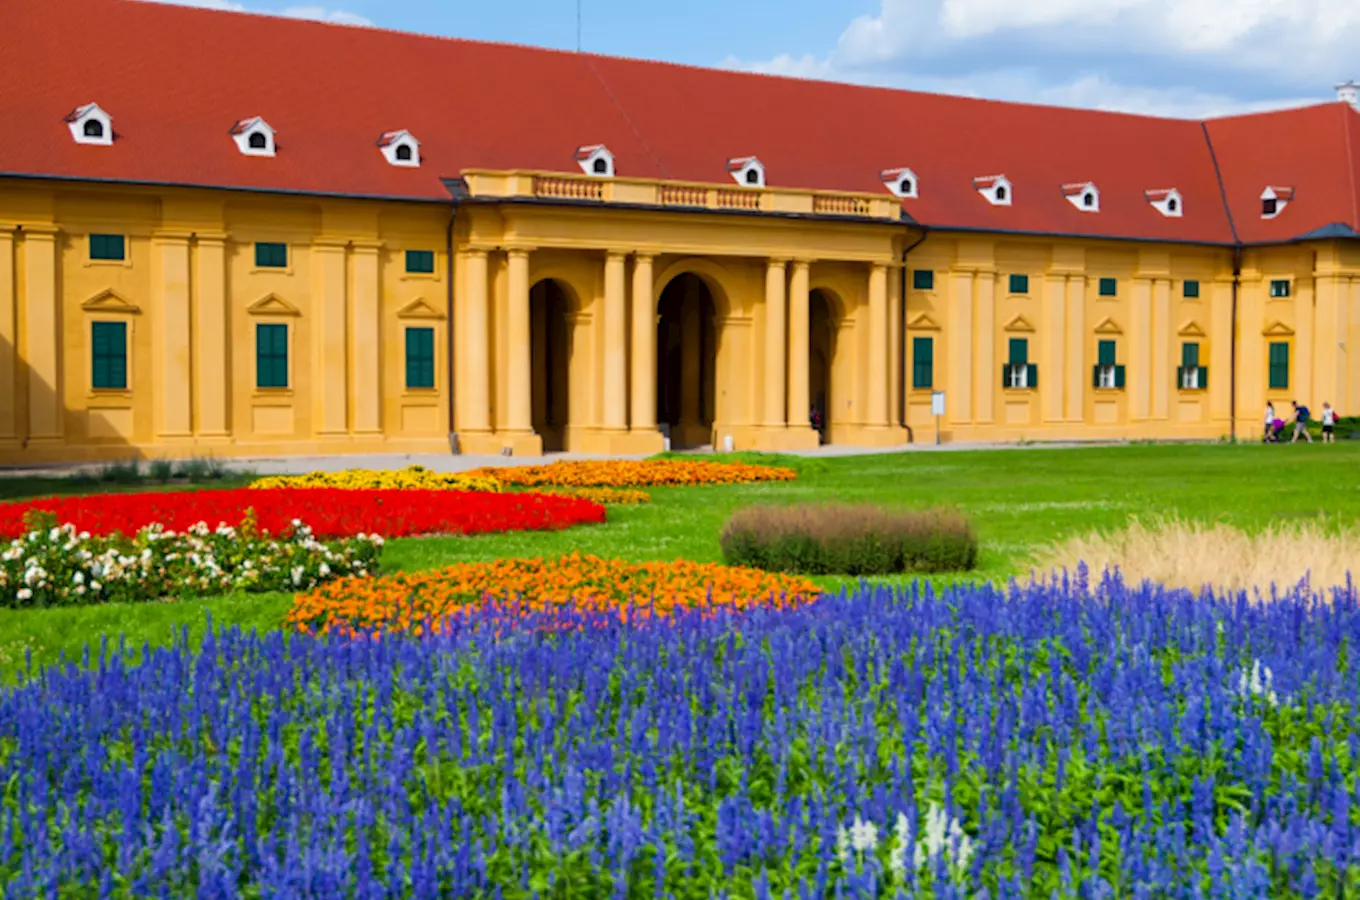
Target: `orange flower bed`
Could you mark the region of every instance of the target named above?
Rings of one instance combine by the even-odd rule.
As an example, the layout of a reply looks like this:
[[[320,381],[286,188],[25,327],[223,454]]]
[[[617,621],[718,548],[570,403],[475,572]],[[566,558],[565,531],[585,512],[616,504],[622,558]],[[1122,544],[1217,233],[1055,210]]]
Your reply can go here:
[[[480,604],[519,600],[529,614],[570,607],[592,612],[616,610],[646,616],[662,616],[688,609],[745,609],[763,606],[786,608],[811,602],[821,593],[808,579],[752,569],[686,561],[632,563],[577,554],[551,559],[518,559],[459,564],[440,570],[336,581],[297,596],[286,623],[308,634],[421,631],[427,622],[437,623],[451,614]]]
[[[535,492],[579,498],[606,505],[636,505],[650,503],[651,497],[645,490],[637,489],[601,487],[550,487],[535,489]]]
[[[796,472],[789,468],[712,461],[663,459],[634,461],[568,461],[536,466],[483,468],[468,474],[491,477],[508,486],[531,487],[547,486],[635,488],[653,486],[693,486],[795,480]]]

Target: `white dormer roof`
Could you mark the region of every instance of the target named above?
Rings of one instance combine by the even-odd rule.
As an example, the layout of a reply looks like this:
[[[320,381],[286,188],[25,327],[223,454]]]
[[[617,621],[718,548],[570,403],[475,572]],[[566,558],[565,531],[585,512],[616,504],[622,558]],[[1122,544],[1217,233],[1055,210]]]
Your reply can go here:
[[[1062,192],[1072,205],[1082,212],[1099,212],[1100,208],[1099,191],[1092,182],[1066,184],[1062,186]]]
[[[378,146],[389,164],[402,167],[419,167],[421,162],[419,148],[420,144],[408,130],[401,130],[385,132],[378,141]]]
[[[238,121],[229,132],[237,144],[242,155],[274,157],[276,151],[275,132],[260,116]]]
[[[575,158],[578,164],[586,174],[601,177],[613,177],[615,173],[615,161],[613,155],[604,144],[600,144],[582,146],[576,149]]]
[[[113,144],[113,130],[111,116],[95,103],[91,102],[72,110],[65,118],[73,138],[79,144],[107,146]]]
[[[975,188],[988,202],[998,206],[1008,206],[1012,204],[1013,190],[1011,184],[1005,175],[993,175],[974,178],[973,183]]]
[[[738,184],[748,187],[764,187],[766,183],[765,168],[758,158],[753,156],[728,159],[727,166],[729,173]]]
[[[1145,191],[1145,198],[1158,212],[1167,217],[1182,217],[1184,209],[1184,201],[1178,190],[1174,188],[1168,189],[1154,189]]]
[[[890,192],[901,198],[919,198],[919,180],[912,169],[904,167],[880,171],[880,179]]]
[[[1260,198],[1262,202],[1262,219],[1272,219],[1280,215],[1292,200],[1294,195],[1293,187],[1273,186],[1267,186],[1262,193]]]

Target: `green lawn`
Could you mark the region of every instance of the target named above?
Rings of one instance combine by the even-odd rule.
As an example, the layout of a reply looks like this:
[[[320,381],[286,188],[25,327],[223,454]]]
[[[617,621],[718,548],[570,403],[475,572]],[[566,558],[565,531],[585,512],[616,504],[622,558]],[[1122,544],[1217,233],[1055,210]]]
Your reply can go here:
[[[1360,514],[1360,443],[1345,442],[1331,446],[1140,445],[1068,450],[1024,449],[778,461],[799,467],[800,479],[793,483],[722,487],[654,489],[650,506],[610,508],[608,524],[552,533],[519,533],[471,538],[426,538],[391,541],[384,554],[385,569],[417,570],[458,561],[580,552],[637,560],[686,558],[699,561],[720,560],[718,534],[731,510],[750,503],[843,500],[912,506],[949,505],[972,515],[982,543],[980,578],[1004,578],[1024,571],[1036,546],[1080,530],[1121,525],[1130,518],[1172,514],[1254,528],[1278,520],[1322,517],[1351,524]],[[290,604],[286,594],[206,599],[190,602],[0,613],[0,674],[21,670],[28,650],[37,665],[79,656],[87,641],[97,646],[102,634],[114,643],[122,633],[130,645],[166,643],[182,627],[199,634],[207,621],[253,628],[277,628]],[[10,482],[0,494],[9,497],[51,492],[50,486]]]

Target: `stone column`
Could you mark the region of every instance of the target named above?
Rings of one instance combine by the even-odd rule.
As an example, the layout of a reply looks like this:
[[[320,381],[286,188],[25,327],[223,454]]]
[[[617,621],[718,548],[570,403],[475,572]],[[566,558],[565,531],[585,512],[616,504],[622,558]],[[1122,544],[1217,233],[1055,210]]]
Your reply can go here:
[[[60,445],[64,434],[63,406],[60,388],[60,355],[59,306],[56,288],[58,229],[24,226],[25,267],[24,296],[25,357],[28,373],[28,447]]]
[[[464,327],[459,349],[466,359],[462,372],[465,382],[463,391],[465,400],[463,407],[458,410],[459,431],[474,434],[484,434],[490,431],[489,359],[488,298],[488,265],[487,250],[473,249],[464,252],[461,264],[464,270],[463,286],[465,295],[463,299]]]
[[[518,248],[508,249],[507,292],[508,296],[507,317],[508,342],[507,347],[508,389],[507,429],[512,433],[523,434],[532,430],[532,384],[530,310],[529,251]]]
[[[889,424],[895,426],[903,425],[905,411],[903,407],[902,394],[905,384],[903,364],[904,358],[902,284],[905,273],[902,266],[896,264],[888,268],[887,302],[888,312],[887,338],[888,342],[888,396]]]
[[[316,411],[316,433],[323,437],[337,437],[345,435],[348,429],[347,393],[348,379],[347,325],[346,320],[347,294],[347,243],[339,240],[319,240],[312,244],[313,294],[318,321],[314,331],[313,380],[310,386]]]
[[[879,263],[870,266],[869,283],[869,299],[868,410],[865,424],[872,428],[886,427],[888,422],[887,319],[887,268]]]
[[[604,394],[603,427],[606,431],[619,432],[627,430],[627,341],[625,255],[611,250],[606,254],[604,277]]]
[[[0,448],[14,448],[17,444],[17,434],[16,351],[17,334],[16,327],[14,236],[13,227],[0,225]]]
[[[196,264],[197,325],[194,340],[196,432],[200,438],[219,440],[227,438],[230,433],[228,387],[231,380],[227,353],[229,329],[227,310],[225,234],[208,235],[200,233],[197,237]]]
[[[973,342],[973,294],[976,275],[973,271],[955,271],[951,277],[950,314],[945,325],[949,349],[948,363],[943,386],[947,393],[946,411],[948,420],[953,423],[967,423],[972,420]]]
[[[809,396],[809,263],[804,260],[795,260],[792,264],[789,292],[788,345],[787,353],[788,369],[788,391],[787,420],[790,425],[801,428],[809,424],[810,401]]]
[[[166,442],[191,438],[190,399],[191,377],[191,354],[189,276],[189,238],[182,234],[156,234],[152,240],[153,264],[154,328],[156,352],[153,363],[160,400],[156,413],[158,439]]]
[[[351,330],[353,346],[353,357],[350,374],[354,407],[354,430],[357,435],[375,437],[381,434],[381,403],[383,383],[380,350],[382,342],[382,329],[380,306],[379,244],[375,243],[352,244],[353,290],[351,308]],[[437,374],[436,384],[444,380]]]
[[[648,432],[656,430],[656,393],[657,363],[656,358],[657,320],[653,295],[653,256],[639,252],[634,258],[632,286],[632,349],[630,389],[631,407],[631,431]]]
[[[783,429],[788,424],[785,416],[786,396],[785,392],[786,374],[785,350],[788,337],[786,331],[785,261],[772,259],[767,262],[764,318],[765,332],[764,415],[762,424],[769,429]]]

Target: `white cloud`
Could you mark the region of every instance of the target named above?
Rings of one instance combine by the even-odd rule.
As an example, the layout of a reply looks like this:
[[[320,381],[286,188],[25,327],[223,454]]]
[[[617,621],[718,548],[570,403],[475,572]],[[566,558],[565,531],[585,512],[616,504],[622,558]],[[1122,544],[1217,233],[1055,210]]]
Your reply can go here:
[[[246,11],[269,15],[277,15],[291,18],[311,20],[336,24],[360,26],[372,26],[372,21],[361,15],[341,10],[336,10],[317,5],[302,5],[286,7],[280,11],[265,9],[249,8],[235,0],[148,0],[148,2],[156,2],[221,10],[242,12]]]

